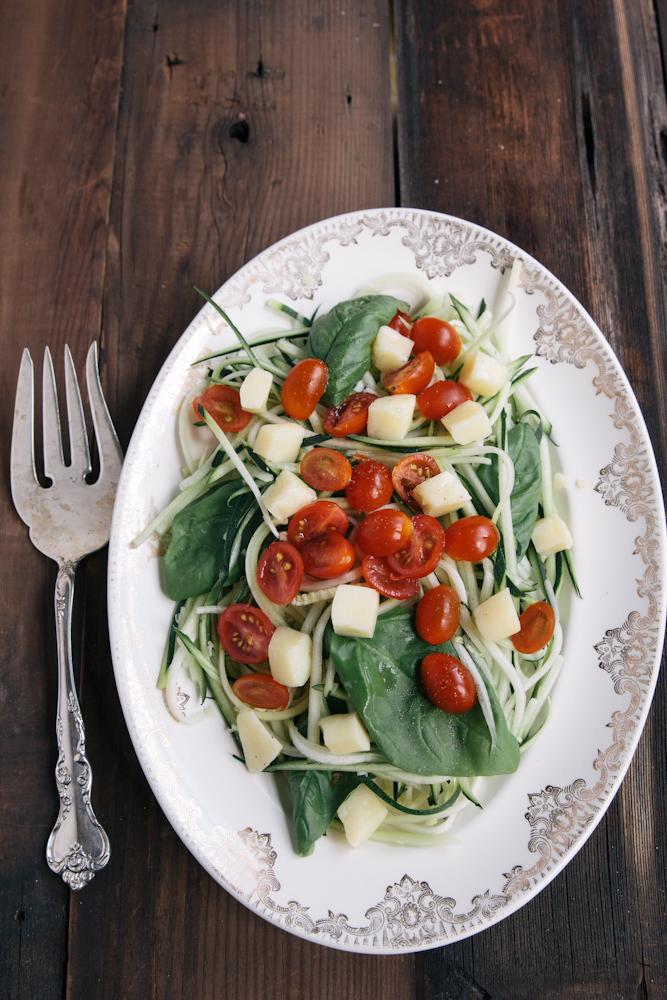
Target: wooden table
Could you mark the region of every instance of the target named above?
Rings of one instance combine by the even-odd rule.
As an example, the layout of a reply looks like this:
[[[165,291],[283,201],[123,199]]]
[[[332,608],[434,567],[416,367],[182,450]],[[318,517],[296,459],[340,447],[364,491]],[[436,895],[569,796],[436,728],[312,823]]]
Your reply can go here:
[[[47,342],[57,355],[68,341],[79,369],[91,339],[100,339],[102,382],[124,447],[158,368],[201,304],[192,286],[214,289],[259,251],[305,224],[346,211],[398,204],[452,213],[499,232],[542,261],[573,291],[604,331],[632,382],[652,435],[659,466],[666,467],[665,262],[667,225],[667,120],[661,31],[667,34],[667,0],[246,0],[133,0],[5,0],[0,9],[0,291],[2,469],[7,470],[13,397],[21,347],[27,345],[38,359]],[[244,908],[201,870],[169,826],[151,794],[132,749],[114,686],[107,635],[104,552],[93,555],[79,571],[75,657],[84,664],[79,684],[94,774],[93,804],[112,840],[112,862],[82,893],[73,893],[45,866],[44,847],[58,808],[54,780],[55,647],[51,609],[55,567],[36,552],[12,507],[5,475],[1,487],[5,614],[0,651],[0,856],[0,993],[3,998],[224,998],[228,1000],[505,998],[658,998],[667,996],[665,701],[664,674],[635,761],[603,821],[563,873],[519,912],[471,939],[420,955],[381,957],[342,953],[296,939]]]

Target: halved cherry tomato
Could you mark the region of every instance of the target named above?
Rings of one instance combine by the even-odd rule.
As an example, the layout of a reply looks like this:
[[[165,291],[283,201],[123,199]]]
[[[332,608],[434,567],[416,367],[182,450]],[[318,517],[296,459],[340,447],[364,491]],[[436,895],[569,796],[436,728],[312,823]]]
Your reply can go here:
[[[386,373],[383,377],[383,383],[389,392],[393,394],[416,394],[424,390],[432,378],[435,367],[435,362],[432,354],[428,351],[423,351],[411,359],[399,369]]]
[[[427,455],[418,453],[407,456],[396,465],[392,472],[393,485],[401,498],[410,509],[418,513],[422,513],[422,507],[413,496],[412,492],[416,486],[428,479],[440,473],[440,468],[435,459]]]
[[[290,543],[299,549],[307,542],[327,533],[332,532],[347,533],[349,522],[347,515],[337,503],[323,500],[308,504],[294,515],[288,524],[287,536]]]
[[[233,693],[242,701],[256,708],[281,711],[287,708],[290,695],[288,688],[277,681],[270,675],[252,673],[242,676],[235,681],[232,687]]]
[[[300,474],[309,486],[317,490],[335,491],[344,489],[350,480],[352,468],[347,458],[332,449],[317,447],[306,453],[300,464]]]
[[[410,518],[399,510],[387,509],[383,509],[374,511],[360,523],[356,538],[357,544],[364,553],[376,556],[386,556],[396,551],[404,545],[412,535],[414,529]]]
[[[409,337],[412,324],[412,320],[410,315],[399,310],[391,321],[387,325],[397,332],[404,336]]]
[[[415,626],[418,634],[423,640],[432,644],[438,645],[452,639],[459,625],[460,601],[457,594],[450,586],[442,585],[428,590],[419,602],[417,606]]]
[[[260,588],[268,599],[278,605],[287,605],[292,601],[298,592],[303,578],[304,568],[302,557],[296,548],[287,542],[275,541],[263,552],[259,560],[257,571],[257,581]]]
[[[366,513],[374,511],[388,503],[393,493],[392,474],[387,466],[377,461],[367,459],[362,461],[353,469],[351,478],[346,490],[346,496],[351,505],[358,511]]]
[[[379,397],[373,393],[354,393],[346,398],[342,403],[329,409],[324,421],[324,429],[326,433],[336,437],[344,437],[349,434],[363,434],[366,429],[368,414],[368,408],[373,401]]]
[[[416,515],[412,521],[414,530],[412,536],[405,545],[394,553],[386,557],[389,565],[394,573],[411,578],[421,578],[433,572],[439,561],[444,550],[445,538],[445,531],[436,519],[428,515]]]
[[[551,639],[555,629],[555,612],[548,602],[538,601],[529,606],[519,617],[521,627],[520,631],[510,637],[513,645],[519,653],[530,654],[536,652],[546,646]]]
[[[258,663],[267,659],[269,642],[275,630],[268,616],[256,607],[245,604],[233,604],[222,612],[218,621],[218,632],[223,649],[237,662],[246,663]]]
[[[286,413],[293,418],[300,420],[306,420],[313,412],[317,404],[324,393],[328,379],[328,368],[324,361],[316,358],[306,358],[294,366],[286,377],[281,393],[281,403]]]
[[[434,317],[424,317],[417,320],[413,325],[410,335],[415,344],[414,351],[418,353],[426,350],[430,351],[438,365],[447,365],[456,360],[461,351],[462,343],[460,335],[452,325]]]
[[[311,575],[319,579],[326,579],[339,576],[345,573],[353,567],[355,560],[355,551],[353,545],[338,532],[334,531],[315,538],[303,545],[301,549],[301,553],[306,571]]]
[[[439,420],[462,403],[472,399],[472,395],[468,388],[459,382],[445,380],[437,382],[420,392],[417,399],[418,407],[425,418],[432,420]]]
[[[461,518],[455,522],[445,532],[445,552],[455,561],[477,562],[487,558],[495,552],[499,541],[499,532],[494,523],[487,517],[476,515],[472,515]]]
[[[429,699],[436,707],[449,714],[462,714],[472,709],[477,702],[477,692],[474,680],[469,670],[456,658],[448,654],[440,653],[432,653],[423,658],[421,666],[421,679]]]
[[[215,422],[226,432],[237,432],[244,429],[252,418],[252,414],[242,409],[240,402],[240,395],[238,391],[227,385],[212,385],[200,396],[195,397],[192,404],[195,413],[200,420],[202,419],[199,409],[200,405],[207,411]]]
[[[414,596],[419,590],[419,584],[417,580],[404,577],[400,577],[393,573],[387,562],[387,558],[368,555],[363,560],[362,565],[364,577],[371,587],[387,597],[403,600]]]

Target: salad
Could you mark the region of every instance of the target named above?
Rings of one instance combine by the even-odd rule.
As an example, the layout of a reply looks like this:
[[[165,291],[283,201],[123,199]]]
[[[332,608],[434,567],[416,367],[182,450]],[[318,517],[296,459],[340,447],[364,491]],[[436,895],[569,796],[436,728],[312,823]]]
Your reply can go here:
[[[511,773],[548,721],[552,687],[563,664],[563,635],[557,598],[567,574],[577,590],[570,554],[572,537],[554,507],[550,453],[551,425],[528,390],[530,355],[513,359],[509,346],[518,261],[509,276],[507,310],[495,319],[482,299],[473,309],[450,292],[441,295],[424,279],[394,275],[361,290],[358,296],[310,319],[274,299],[268,302],[291,326],[257,334],[250,343],[212,299],[202,293],[234,332],[238,343],[196,361],[208,363],[208,376],[189,393],[180,409],[179,432],[187,472],[178,494],[133,542],[137,546],[155,532],[168,542],[164,563],[166,591],[176,604],[158,682],[175,717],[181,672],[196,685],[206,718],[214,701],[239,745],[237,759],[251,772],[281,772],[289,784],[297,852],[306,856],[330,828],[341,830],[353,848],[369,840],[429,847],[453,842],[447,833],[461,809],[477,801],[483,777]],[[213,435],[198,459],[192,449],[192,424]],[[411,305],[386,291],[410,287],[420,299]]]

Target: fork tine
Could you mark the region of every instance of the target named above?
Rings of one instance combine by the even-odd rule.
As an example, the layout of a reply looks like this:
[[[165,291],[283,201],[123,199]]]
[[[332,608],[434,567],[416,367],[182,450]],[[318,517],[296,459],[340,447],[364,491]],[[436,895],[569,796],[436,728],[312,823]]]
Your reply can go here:
[[[86,380],[89,400],[100,459],[100,478],[105,474],[117,480],[123,460],[122,452],[106,403],[101,386],[98,367],[97,343],[93,342],[89,349],[86,362]]]
[[[58,468],[64,465],[58,404],[53,364],[50,351],[47,345],[44,354],[42,389],[43,443],[44,461],[44,474],[51,478]]]
[[[79,474],[83,477],[91,471],[90,457],[83,410],[79,388],[73,361],[69,347],[65,344],[65,374],[67,409],[71,459],[70,464],[70,473]]]
[[[34,452],[34,404],[33,381],[33,363],[27,347],[23,352],[17,385],[11,447],[11,487],[14,504],[21,517],[25,520],[21,510],[27,498],[33,494],[35,487],[39,487],[35,469]]]

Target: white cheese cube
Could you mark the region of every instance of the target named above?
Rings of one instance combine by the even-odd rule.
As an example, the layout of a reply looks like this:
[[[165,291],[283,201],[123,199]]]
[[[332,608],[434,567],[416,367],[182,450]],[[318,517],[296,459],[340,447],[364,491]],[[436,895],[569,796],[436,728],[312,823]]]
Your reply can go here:
[[[574,541],[565,522],[555,513],[536,522],[531,538],[539,555],[543,558],[571,547]]]
[[[297,424],[285,422],[278,424],[266,424],[260,428],[253,450],[268,462],[291,463],[296,461],[303,442],[304,432],[303,428]]]
[[[344,801],[338,809],[338,816],[342,822],[347,840],[352,847],[358,847],[367,840],[377,829],[388,814],[388,809],[365,783],[357,786]]]
[[[377,398],[371,403],[368,412],[367,433],[369,437],[385,440],[403,440],[407,435],[411,427],[416,401],[416,396],[412,394],[400,394]]]
[[[443,417],[441,421],[443,425],[449,432],[458,444],[466,445],[487,437],[491,432],[492,426],[486,412],[480,404],[471,400],[467,400],[456,407]]]
[[[465,355],[463,366],[457,379],[472,392],[485,396],[495,395],[503,386],[508,376],[508,367],[482,351],[475,351]]]
[[[264,503],[271,514],[278,521],[286,521],[305,506],[317,500],[317,493],[292,472],[284,469],[263,495]]]
[[[273,380],[271,373],[261,368],[255,368],[245,377],[240,390],[240,405],[246,412],[257,413],[265,410]]]
[[[342,584],[337,587],[332,604],[331,622],[334,632],[339,635],[363,638],[371,638],[374,634],[379,605],[379,593],[374,589],[367,587]]]
[[[319,720],[325,746],[334,753],[342,753],[365,752],[370,750],[370,737],[358,713],[337,714],[325,717]]]
[[[373,362],[380,372],[393,371],[403,366],[410,356],[413,346],[413,341],[409,338],[402,335],[388,326],[381,326],[372,344],[371,351]]]
[[[281,744],[266,728],[252,709],[239,711],[237,719],[238,734],[242,747],[246,765],[250,773],[259,773],[275,759],[281,751]]]
[[[424,481],[414,488],[413,495],[426,514],[436,518],[459,509],[472,498],[456,474],[446,471]]]
[[[286,626],[278,626],[272,636],[268,648],[268,656],[271,673],[275,680],[289,687],[302,687],[310,677],[312,657],[312,639],[309,635]]]
[[[508,637],[520,631],[521,625],[508,587],[478,605],[473,611],[476,626],[484,639],[494,642]]]

